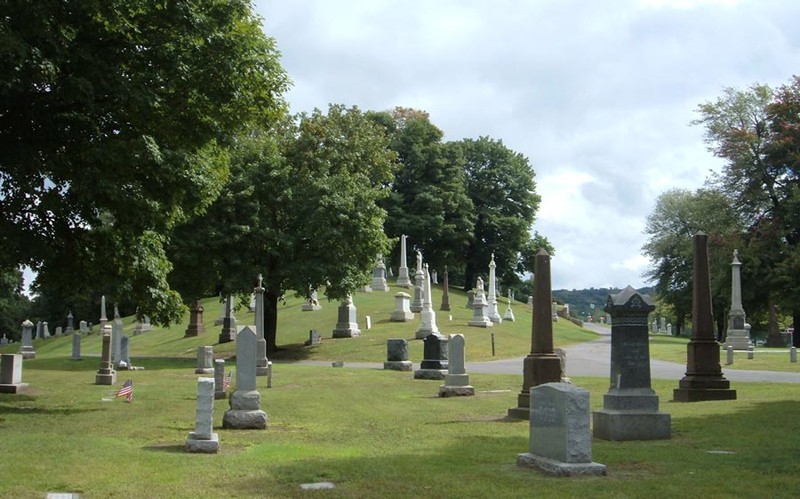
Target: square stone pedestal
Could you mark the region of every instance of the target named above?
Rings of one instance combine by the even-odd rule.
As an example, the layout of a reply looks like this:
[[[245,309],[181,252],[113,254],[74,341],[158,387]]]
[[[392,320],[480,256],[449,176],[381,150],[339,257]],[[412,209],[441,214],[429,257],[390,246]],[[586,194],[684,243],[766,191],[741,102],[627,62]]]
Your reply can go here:
[[[444,380],[446,377],[448,371],[445,369],[419,369],[414,372],[414,379]]]
[[[412,371],[412,361],[384,361],[384,369],[387,370],[408,371]]]
[[[219,449],[219,439],[217,433],[213,433],[209,436],[199,435],[194,432],[190,432],[185,444],[185,448],[186,452],[195,453],[217,453]]]

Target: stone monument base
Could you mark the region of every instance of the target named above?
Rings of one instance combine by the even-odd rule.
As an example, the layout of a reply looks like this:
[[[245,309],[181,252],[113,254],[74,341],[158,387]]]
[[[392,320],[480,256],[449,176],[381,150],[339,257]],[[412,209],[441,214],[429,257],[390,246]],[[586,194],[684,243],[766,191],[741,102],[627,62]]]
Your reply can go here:
[[[679,388],[673,390],[673,400],[677,402],[715,401],[724,400],[737,400],[737,395],[736,390],[728,389],[700,388]]]
[[[729,329],[726,336],[726,340],[724,344],[724,348],[731,346],[736,350],[747,350],[750,343],[749,332],[746,330],[737,330]]]
[[[116,372],[112,370],[110,373],[97,373],[96,376],[95,384],[100,385],[111,385],[115,384],[116,380]]]
[[[23,359],[32,359],[36,357],[36,352],[31,350],[27,351],[21,349],[20,354],[21,354]]]
[[[390,316],[390,322],[408,322],[414,319],[414,312],[393,311]]]
[[[190,432],[185,444],[185,451],[191,453],[217,453],[219,449],[219,439],[217,433],[213,433],[209,436],[203,436],[199,438],[195,432]]]
[[[0,384],[0,393],[6,393],[10,394],[23,393],[27,392],[29,384],[27,383],[12,383],[10,384]]]
[[[507,413],[508,417],[513,419],[530,420],[530,409],[523,407],[514,407],[508,409]]]
[[[228,429],[266,429],[268,425],[268,419],[266,413],[261,410],[244,410],[230,409],[224,413],[223,420],[223,428]]]
[[[494,324],[487,318],[484,319],[486,320],[477,320],[473,319],[468,322],[468,326],[477,327],[481,327],[486,328],[493,327]]]
[[[520,467],[537,469],[549,475],[556,476],[605,476],[607,472],[605,465],[593,462],[587,463],[566,463],[529,453],[522,453],[517,455],[517,465]]]
[[[266,366],[257,366],[256,369],[256,376],[268,376],[271,374],[272,366],[272,362],[268,361]]]
[[[423,339],[432,334],[439,336],[442,334],[438,331],[434,331],[429,329],[421,329],[416,331],[415,335],[415,339]]]
[[[321,305],[316,305],[308,303],[304,303],[301,307],[301,311],[317,311],[322,309]]]
[[[645,411],[626,411],[604,409],[593,412],[593,436],[600,439],[617,441],[669,439],[671,435],[671,417],[668,413]]]
[[[414,379],[445,380],[447,373],[447,369],[419,369],[414,372]]]
[[[439,389],[439,397],[467,396],[474,396],[475,391],[473,386],[468,385],[462,386],[456,386],[442,385]]]
[[[408,371],[412,371],[412,361],[384,361],[384,369],[387,370]]]
[[[358,337],[361,335],[361,331],[355,327],[350,329],[334,329],[332,332],[332,338],[345,338]]]

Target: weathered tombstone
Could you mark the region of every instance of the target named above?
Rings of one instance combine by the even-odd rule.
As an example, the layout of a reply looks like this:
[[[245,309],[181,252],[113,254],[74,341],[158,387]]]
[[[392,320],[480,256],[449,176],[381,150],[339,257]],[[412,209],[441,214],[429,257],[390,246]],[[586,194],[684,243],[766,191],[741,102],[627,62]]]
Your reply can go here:
[[[108,321],[106,313],[106,306],[105,297],[103,294],[101,297],[99,327],[102,335],[104,328]]]
[[[47,339],[51,337],[49,330],[48,324],[47,320],[42,323],[42,338]]]
[[[266,429],[268,424],[267,414],[261,409],[260,400],[260,394],[256,389],[257,339],[257,334],[246,325],[238,335],[236,340],[237,346],[236,390],[229,399],[230,409],[223,415],[223,428],[240,429]]]
[[[225,311],[227,306],[227,298],[222,298],[221,293],[220,295],[221,306],[220,311],[220,315],[214,322],[214,326],[220,326],[223,324],[225,315]]]
[[[526,306],[528,311],[531,312],[533,311],[533,305],[534,299],[533,295],[530,295],[528,299],[527,304]]]
[[[0,346],[3,346],[8,344],[9,342],[8,337],[7,339],[5,332],[0,339]]]
[[[218,434],[213,431],[213,408],[215,397],[215,378],[199,377],[197,385],[196,420],[195,425],[195,430],[190,432],[185,444],[185,451],[192,453],[217,453],[219,448],[219,441]]]
[[[318,295],[316,290],[314,290],[307,299],[305,303],[301,307],[301,311],[317,311],[322,308],[319,302]]]
[[[102,341],[102,347],[101,364],[99,369],[96,374],[95,384],[102,385],[113,385],[116,380],[116,371],[113,369],[111,359],[111,336],[107,334],[103,334]]]
[[[214,359],[213,354],[213,346],[199,346],[197,352],[197,362],[195,372],[197,374],[213,374],[213,363]]]
[[[73,332],[72,337],[72,355],[71,360],[82,360],[81,355],[81,336],[79,332]]]
[[[215,388],[214,399],[223,399],[227,396],[225,384],[225,359],[216,359],[214,362],[214,374]]]
[[[119,364],[121,349],[121,341],[123,330],[123,325],[116,303],[114,306],[114,316],[111,328],[111,339],[112,357],[111,357],[113,365],[117,368]]]
[[[0,357],[0,393],[9,393],[13,394],[26,392],[28,388],[28,383],[22,383],[22,370],[23,358],[21,354],[2,354]]]
[[[420,364],[420,368],[414,372],[414,379],[429,379],[444,380],[447,373],[448,365],[448,350],[447,339],[438,334],[431,334],[424,339],[423,356],[424,358]]]
[[[424,268],[424,273],[425,279],[423,283],[423,307],[420,313],[420,325],[414,336],[418,339],[422,339],[431,334],[440,334],[436,322],[436,314],[432,307],[431,286],[430,276],[427,263]]]
[[[143,315],[141,322],[137,320],[137,323],[135,328],[133,334],[136,335],[153,330],[153,326],[150,322],[150,319],[148,315]],[[190,313],[191,315],[191,310]]]
[[[93,324],[92,322],[88,322],[87,326],[88,328],[88,333],[86,333],[90,335],[93,334]]]
[[[387,340],[387,361],[384,362],[384,369],[402,371],[412,371],[412,364],[408,359],[408,345],[407,340],[398,338],[392,338]]]
[[[736,391],[730,389],[730,383],[722,374],[720,363],[720,349],[715,337],[710,286],[710,279],[707,246],[707,234],[699,232],[694,236],[693,291],[693,301],[692,314],[693,322],[692,337],[687,347],[687,364],[686,375],[679,381],[679,387],[673,391],[673,400],[680,402],[690,402],[710,400],[736,400]]]
[[[489,268],[489,284],[488,295],[486,299],[487,303],[486,317],[493,323],[501,323],[502,319],[497,308],[497,288],[495,271],[496,267],[496,264],[494,260],[494,253],[492,253]]]
[[[433,284],[439,284],[438,279],[438,274],[436,270],[432,270],[434,271],[431,271],[431,280]]]
[[[790,356],[790,362],[793,363],[797,363],[797,349],[795,346],[791,346],[789,350]]]
[[[42,321],[37,321],[36,326],[36,339],[44,339],[42,325]]]
[[[391,266],[390,266],[388,267],[387,268],[387,278],[392,277],[394,277],[393,271]]]
[[[753,360],[754,358],[754,348],[752,345],[748,345],[747,350],[747,359],[749,360]]]
[[[621,293],[609,295],[604,310],[612,316],[611,347],[610,388],[604,396],[604,408],[593,413],[594,437],[607,440],[650,440],[671,438],[670,414],[659,412],[659,399],[651,387],[649,344],[647,317],[655,308],[649,296],[639,293],[629,285]]]
[[[30,320],[26,320],[22,323],[21,344],[19,351],[23,358],[24,359],[31,359],[36,357],[36,353],[32,344],[32,334],[33,324]]]
[[[560,383],[547,383],[531,388],[529,396],[530,404],[530,439],[529,452],[517,455],[517,466],[535,468],[549,475],[564,476],[606,475],[606,466],[592,461],[591,438],[589,424],[589,391],[570,384]]]
[[[313,346],[317,345],[321,343],[321,338],[317,330],[310,330],[309,333],[309,339],[305,342],[305,346]]]
[[[733,255],[733,260],[731,264],[731,275],[732,279],[731,288],[731,306],[728,315],[728,324],[725,347],[731,346],[735,349],[740,350],[745,350],[749,344],[749,332],[745,327],[746,319],[746,315],[742,305],[741,286],[741,264],[738,258],[738,250],[734,250]]]
[[[267,357],[267,343],[265,338],[264,319],[264,297],[263,278],[261,274],[258,275],[258,285],[254,288],[255,306],[255,323],[257,338],[257,359],[256,376],[267,376],[270,380],[268,384],[271,387],[271,372],[272,364]]]
[[[342,302],[338,308],[338,318],[336,326],[332,333],[332,338],[347,338],[360,336],[361,332],[357,323],[357,310],[353,303],[352,296],[348,295],[346,299]]]
[[[734,362],[734,349],[732,345],[728,345],[726,348],[726,365],[732,365]]]
[[[423,307],[423,302],[425,290],[424,291],[425,281],[425,275],[423,270],[422,257],[421,252],[417,249],[417,269],[414,278],[415,279],[414,286],[414,293],[412,301],[410,305],[410,310],[415,313],[421,312]]]
[[[117,370],[138,370],[142,369],[133,366],[130,359],[129,346],[130,340],[127,335],[122,335],[120,341],[120,357],[117,363]]]
[[[513,295],[511,290],[509,288],[508,293],[508,303],[507,308],[504,314],[503,319],[511,322],[515,322],[515,317],[512,310],[511,306],[513,299]]]
[[[465,343],[464,336],[460,334],[451,334],[448,338],[448,372],[445,378],[445,384],[439,387],[439,397],[462,396],[474,396],[474,387],[469,384],[469,376],[465,370]]]
[[[411,288],[411,283],[408,269],[407,265],[406,244],[407,235],[401,235],[400,265],[398,271],[398,277],[396,281],[396,285],[402,287],[407,288]]]
[[[189,322],[184,337],[195,337],[205,332],[203,314],[204,310],[199,300],[195,300],[194,305],[190,308],[189,317]]]
[[[251,294],[251,298],[248,307],[251,312],[254,312],[255,310],[256,305],[255,302],[255,295],[253,294]]]
[[[367,315],[364,317],[365,321],[365,329],[367,330],[371,330],[372,326],[371,320],[371,316]]]
[[[236,320],[233,314],[233,295],[229,295],[225,302],[225,315],[223,319],[222,329],[218,341],[220,343],[225,343],[236,340],[237,331],[236,324]]]
[[[467,301],[465,307],[466,308],[472,310],[474,310],[474,306],[475,290],[473,289],[467,291]]]
[[[79,330],[81,333],[85,333],[89,331],[88,330],[87,321],[83,320],[82,319],[79,323]]]
[[[551,293],[550,256],[544,249],[540,249],[535,258],[534,301],[531,332],[531,351],[523,362],[523,382],[522,389],[518,397],[518,405],[508,410],[508,417],[520,419],[528,419],[530,412],[530,389],[541,384],[559,382],[561,378],[561,363],[553,348],[553,326],[551,316]]]
[[[389,287],[386,278],[386,267],[384,263],[382,255],[378,254],[376,257],[375,268],[373,269],[372,280],[370,286],[372,291],[380,291],[389,292]]]
[[[390,322],[406,322],[414,319],[414,315],[410,308],[410,300],[411,298],[409,294],[402,292],[395,293],[395,309],[390,316]]]
[[[72,313],[70,309],[67,316],[67,321],[66,332],[72,332],[74,329],[74,318]]]
[[[553,300],[552,305],[552,310],[551,317],[553,322],[557,322],[558,321],[557,302]]]
[[[450,311],[451,309],[449,297],[449,275],[448,270],[446,265],[443,276],[442,299],[440,307],[440,311]]]
[[[467,326],[488,328],[489,327],[493,327],[493,322],[486,316],[488,305],[485,299],[484,287],[482,278],[478,276],[473,301],[473,315]]]
[[[63,332],[62,328],[61,326],[57,326],[55,329],[55,336],[58,337],[62,336]]]

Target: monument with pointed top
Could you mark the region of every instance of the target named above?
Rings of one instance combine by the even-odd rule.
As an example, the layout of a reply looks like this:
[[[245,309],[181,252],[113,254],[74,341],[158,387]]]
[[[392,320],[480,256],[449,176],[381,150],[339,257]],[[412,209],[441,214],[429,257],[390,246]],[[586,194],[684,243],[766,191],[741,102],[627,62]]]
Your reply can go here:
[[[256,389],[257,335],[249,326],[245,326],[238,334],[236,341],[236,390],[229,398],[230,409],[223,414],[223,428],[236,429],[266,429],[268,424],[267,414],[261,409],[260,394]]]
[[[36,353],[32,344],[32,332],[34,325],[30,320],[26,320],[21,324],[22,328],[21,339],[21,344],[19,352],[22,356],[23,359],[31,359],[36,357]]]
[[[414,292],[412,301],[410,305],[410,310],[415,313],[422,312],[425,282],[425,277],[423,269],[423,260],[421,252],[418,250],[416,251],[417,265],[415,275]]]
[[[420,315],[420,326],[415,335],[415,339],[423,339],[431,334],[440,334],[436,322],[436,314],[432,307],[431,284],[429,269],[427,264],[424,265],[424,274],[425,278],[423,292],[423,306]]]
[[[474,291],[472,304],[473,312],[473,318],[468,322],[468,326],[479,327],[493,327],[494,324],[490,321],[486,314],[486,312],[488,305],[485,298],[484,283],[483,279],[479,276],[476,282],[476,287]]]
[[[386,279],[386,268],[382,254],[377,254],[376,259],[375,266],[373,270],[372,280],[370,285],[371,291],[382,291],[387,292],[390,290]]]
[[[361,332],[358,327],[357,316],[357,310],[353,302],[352,296],[348,295],[338,308],[338,318],[336,326],[332,332],[332,338],[347,338],[360,336]]]
[[[489,286],[487,300],[487,318],[493,323],[501,323],[502,319],[498,312],[497,305],[496,265],[494,258],[494,253],[492,253],[489,265]]]
[[[106,311],[106,304],[105,295],[101,295],[100,315],[99,324],[101,335],[105,326],[108,322]]]
[[[401,247],[400,252],[400,266],[398,270],[398,277],[396,281],[396,285],[402,287],[411,288],[412,284],[410,280],[407,264],[406,245],[406,240],[408,236],[404,234],[400,236]]]
[[[270,376],[272,365],[267,356],[267,343],[265,338],[264,319],[264,295],[263,278],[261,274],[258,274],[258,285],[254,288],[255,306],[255,324],[257,336],[257,353],[256,376]]]
[[[746,315],[742,305],[741,286],[741,263],[738,258],[738,250],[734,250],[733,255],[733,260],[731,264],[731,305],[728,317],[728,324],[725,347],[732,346],[734,350],[747,350],[750,341],[749,332],[746,328]]]
[[[443,276],[442,301],[441,300],[440,311],[451,311],[449,296],[449,278],[448,269],[445,265]]]
[[[503,317],[503,319],[511,322],[515,322],[515,317],[512,310],[511,306],[513,299],[513,294],[511,288],[508,291],[508,303],[507,308]]]
[[[233,314],[233,295],[230,293],[225,302],[224,312],[225,314],[223,318],[222,329],[218,339],[218,343],[225,343],[233,341],[236,339],[236,320]]]
[[[737,395],[735,390],[730,389],[730,383],[722,374],[720,363],[720,346],[715,337],[710,284],[710,278],[707,243],[708,235],[699,231],[693,238],[693,290],[692,313],[693,323],[692,336],[687,348],[687,364],[686,375],[679,381],[679,387],[673,391],[673,399],[677,402],[688,402],[714,400],[735,400]]]

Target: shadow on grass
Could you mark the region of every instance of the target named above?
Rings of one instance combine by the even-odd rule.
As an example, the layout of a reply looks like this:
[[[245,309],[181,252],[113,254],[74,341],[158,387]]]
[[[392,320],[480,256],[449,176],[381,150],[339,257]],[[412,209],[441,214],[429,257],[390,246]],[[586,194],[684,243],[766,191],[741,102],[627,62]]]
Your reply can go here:
[[[283,361],[296,361],[307,360],[317,347],[315,346],[307,346],[301,343],[294,343],[281,346],[271,353],[269,357],[270,360]]]
[[[19,415],[52,415],[65,416],[95,412],[100,409],[95,408],[52,408],[44,409],[40,407],[21,407],[17,405],[6,405],[0,401],[0,415],[10,415],[14,414]],[[14,399],[16,403],[24,401],[35,401],[35,397],[23,396],[18,396]]]
[[[156,452],[172,453],[175,454],[182,453],[186,453],[184,445],[172,444],[154,444],[152,445],[144,446],[143,450],[147,451]]]

